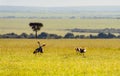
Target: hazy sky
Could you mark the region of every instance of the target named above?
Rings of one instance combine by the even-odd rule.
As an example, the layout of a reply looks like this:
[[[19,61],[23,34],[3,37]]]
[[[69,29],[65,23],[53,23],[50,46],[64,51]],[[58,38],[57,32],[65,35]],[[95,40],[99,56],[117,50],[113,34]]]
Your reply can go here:
[[[59,6],[97,6],[95,5],[100,6],[120,6],[120,0],[0,0],[0,5],[5,5],[20,6],[36,6],[47,7],[52,6],[50,7]]]

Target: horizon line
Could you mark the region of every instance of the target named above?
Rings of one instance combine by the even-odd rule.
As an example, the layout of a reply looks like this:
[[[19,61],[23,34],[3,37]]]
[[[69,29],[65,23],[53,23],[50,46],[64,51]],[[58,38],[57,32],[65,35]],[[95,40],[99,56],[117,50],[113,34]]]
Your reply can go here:
[[[120,7],[120,5],[90,5],[86,6],[88,5],[84,6],[28,6],[16,5],[0,5],[1,6],[5,6],[18,7]]]

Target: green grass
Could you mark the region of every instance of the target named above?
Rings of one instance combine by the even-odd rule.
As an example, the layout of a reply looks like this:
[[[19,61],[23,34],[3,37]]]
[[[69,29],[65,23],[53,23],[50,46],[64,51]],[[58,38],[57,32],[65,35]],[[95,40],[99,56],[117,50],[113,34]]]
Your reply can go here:
[[[116,29],[120,28],[119,25],[120,27],[120,20],[118,19],[0,19],[0,34],[12,32],[14,32],[18,34],[22,33],[23,32],[30,33],[34,33],[29,26],[29,23],[32,22],[42,22],[44,26],[43,28],[42,26],[41,32],[44,31],[44,32],[53,33],[60,35],[64,35],[69,31],[59,30],[60,29],[68,29],[79,28],[88,29],[86,28],[91,29],[96,29],[111,28],[116,28]],[[79,34],[81,33],[76,33]]]
[[[34,49],[38,47],[37,42],[38,40],[26,39],[0,39],[0,76],[119,76],[120,74],[120,64],[119,66],[120,60],[120,47],[119,43],[120,41],[119,39],[107,39],[109,40],[103,39],[98,39],[94,40],[86,39],[79,40],[81,39],[59,39],[57,40],[53,39],[39,40],[42,43],[46,43],[46,45],[44,48],[44,53],[42,54],[36,55],[36,56],[31,53],[35,50]],[[75,47],[83,47],[87,49],[86,57],[85,58],[75,52]]]

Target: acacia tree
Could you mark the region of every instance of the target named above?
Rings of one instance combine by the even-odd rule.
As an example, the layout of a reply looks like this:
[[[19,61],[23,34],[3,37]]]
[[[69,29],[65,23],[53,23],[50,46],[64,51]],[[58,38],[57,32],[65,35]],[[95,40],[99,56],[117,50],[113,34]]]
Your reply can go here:
[[[43,24],[42,23],[38,23],[34,22],[36,23],[30,23],[29,26],[33,29],[31,30],[35,31],[35,36],[37,39],[37,33],[41,28],[42,26],[43,28]]]

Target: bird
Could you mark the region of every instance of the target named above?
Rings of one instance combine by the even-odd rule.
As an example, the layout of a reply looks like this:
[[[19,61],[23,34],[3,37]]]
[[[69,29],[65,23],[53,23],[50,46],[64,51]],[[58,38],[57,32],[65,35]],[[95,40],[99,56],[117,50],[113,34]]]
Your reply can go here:
[[[39,46],[39,47],[34,50],[33,54],[42,53],[43,53],[43,48],[41,48],[47,45],[45,43],[42,45],[41,46],[39,41],[37,42]]]
[[[84,48],[80,48],[82,47],[78,48],[78,47],[74,49],[77,50],[75,51],[81,53],[84,57],[84,53],[86,53],[86,49]]]

